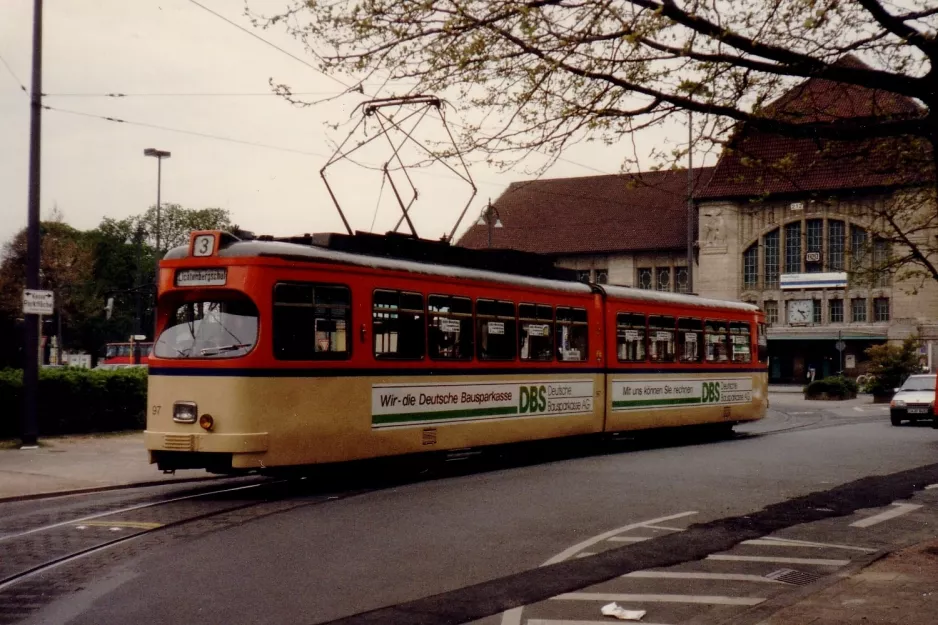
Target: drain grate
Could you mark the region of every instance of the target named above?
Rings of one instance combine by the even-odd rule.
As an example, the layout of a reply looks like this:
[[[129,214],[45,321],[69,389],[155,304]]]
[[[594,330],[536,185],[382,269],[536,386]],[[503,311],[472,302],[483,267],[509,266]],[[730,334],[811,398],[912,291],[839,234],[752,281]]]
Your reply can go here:
[[[818,573],[794,570],[795,569],[780,569],[765,575],[766,578],[794,585],[805,586],[823,577],[823,575]]]

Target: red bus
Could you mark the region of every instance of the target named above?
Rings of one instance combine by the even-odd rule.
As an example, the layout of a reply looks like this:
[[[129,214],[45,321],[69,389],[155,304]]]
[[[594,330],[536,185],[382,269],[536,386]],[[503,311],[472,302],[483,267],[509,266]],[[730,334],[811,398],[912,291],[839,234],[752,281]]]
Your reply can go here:
[[[160,265],[157,340],[150,359],[146,446],[160,469],[202,468],[224,473],[574,436],[690,426],[729,431],[734,424],[763,418],[767,405],[767,376],[763,314],[750,304],[543,277],[549,273],[523,254],[459,249],[441,243],[357,235],[315,239],[241,241],[220,232],[194,232],[189,245],[169,251]]]
[[[153,348],[153,342],[128,342],[126,343],[107,343],[103,349],[99,360],[99,364],[110,365],[146,365]]]

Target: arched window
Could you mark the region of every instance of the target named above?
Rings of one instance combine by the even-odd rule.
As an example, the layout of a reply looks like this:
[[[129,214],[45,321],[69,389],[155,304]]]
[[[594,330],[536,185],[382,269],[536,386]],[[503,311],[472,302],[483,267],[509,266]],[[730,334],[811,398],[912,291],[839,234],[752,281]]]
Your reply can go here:
[[[764,288],[769,289],[777,289],[779,286],[780,260],[780,242],[779,229],[776,229],[764,236]]]
[[[827,271],[839,272],[844,270],[845,266],[844,256],[845,248],[845,222],[836,220],[829,220],[828,225]]]
[[[743,259],[743,284],[744,288],[749,289],[757,288],[758,284],[758,257],[759,249],[758,244],[753,244],[744,252]]]

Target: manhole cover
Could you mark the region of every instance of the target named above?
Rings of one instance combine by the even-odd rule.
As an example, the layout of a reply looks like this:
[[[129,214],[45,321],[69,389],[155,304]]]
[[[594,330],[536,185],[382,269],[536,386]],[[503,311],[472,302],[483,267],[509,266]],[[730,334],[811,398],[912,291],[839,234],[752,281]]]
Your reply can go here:
[[[801,571],[790,569],[780,569],[765,575],[766,578],[790,584],[804,586],[809,584],[821,578],[821,574],[811,572]]]

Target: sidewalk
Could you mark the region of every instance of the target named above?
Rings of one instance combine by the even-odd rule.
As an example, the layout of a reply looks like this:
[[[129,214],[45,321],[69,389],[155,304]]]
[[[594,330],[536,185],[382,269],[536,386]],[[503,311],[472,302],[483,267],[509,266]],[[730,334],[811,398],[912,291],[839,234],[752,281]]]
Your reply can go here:
[[[0,441],[0,499],[81,489],[96,488],[135,483],[210,477],[207,472],[200,470],[178,471],[173,475],[164,474],[148,462],[148,456],[143,444],[143,432],[41,438],[39,449],[21,450],[15,445],[16,441]]]
[[[872,564],[854,575],[845,578],[785,608],[763,621],[758,625],[839,625],[854,624],[875,625],[934,625],[938,620],[938,540],[933,540],[894,553]]]

